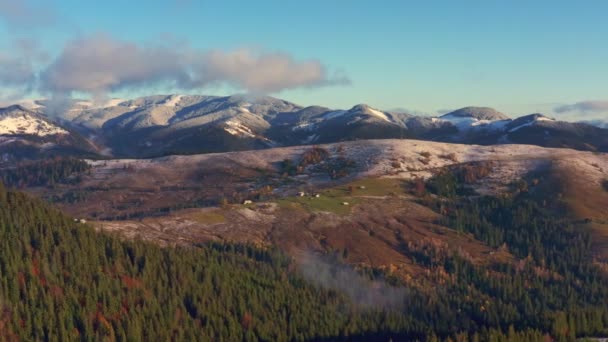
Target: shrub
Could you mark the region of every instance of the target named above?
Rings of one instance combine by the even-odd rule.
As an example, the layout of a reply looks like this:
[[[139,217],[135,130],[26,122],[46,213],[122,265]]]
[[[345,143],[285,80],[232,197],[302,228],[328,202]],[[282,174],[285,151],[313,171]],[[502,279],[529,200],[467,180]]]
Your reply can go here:
[[[426,184],[427,189],[431,192],[437,195],[444,197],[452,197],[456,196],[458,187],[459,187],[458,180],[453,173],[445,170],[434,175]]]
[[[450,154],[445,154],[438,156],[442,159],[448,160],[454,162],[458,162],[458,161],[457,157],[455,153],[448,153]]]
[[[460,182],[467,184],[471,184],[477,181],[486,177],[491,173],[493,165],[491,162],[478,162],[474,163],[470,163],[465,165],[460,166],[454,170],[455,175]]]
[[[280,164],[280,173],[285,176],[288,175],[292,176],[296,174],[297,172],[297,165],[290,159],[284,159]]]
[[[419,153],[423,158],[427,158],[427,159],[431,157],[431,153],[427,151],[424,151]]]
[[[426,185],[424,179],[420,177],[415,177],[411,183],[411,191],[415,196],[420,197],[424,196],[426,193]]]
[[[300,167],[304,168],[310,165],[314,165],[319,163],[325,160],[330,156],[329,151],[321,147],[315,146],[310,149],[304,152],[301,157],[299,164]]]
[[[336,179],[344,177],[349,175],[353,171],[356,166],[355,161],[347,158],[337,158],[331,161],[330,165],[328,165],[327,171],[329,175],[332,179]]]

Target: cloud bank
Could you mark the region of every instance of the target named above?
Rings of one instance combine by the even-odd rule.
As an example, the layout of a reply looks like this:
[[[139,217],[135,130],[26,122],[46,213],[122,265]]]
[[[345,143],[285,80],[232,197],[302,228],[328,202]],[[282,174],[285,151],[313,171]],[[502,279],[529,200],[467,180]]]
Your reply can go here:
[[[42,93],[65,97],[73,93],[87,93],[97,97],[116,91],[151,87],[186,90],[193,90],[216,86],[226,86],[253,94],[274,93],[296,88],[309,88],[350,83],[346,76],[330,75],[327,67],[317,60],[298,60],[285,52],[270,52],[245,48],[229,51],[196,49],[183,44],[179,45],[164,44],[150,45],[121,40],[105,34],[94,34],[69,41],[52,61],[44,65],[38,70],[34,70],[34,63],[40,61],[31,50],[15,49],[9,54],[0,54],[0,84],[9,86],[34,88]]]
[[[565,113],[579,112],[580,113],[595,113],[608,112],[608,101],[582,101],[574,104],[570,104],[559,106],[553,109],[555,112],[560,114]]]

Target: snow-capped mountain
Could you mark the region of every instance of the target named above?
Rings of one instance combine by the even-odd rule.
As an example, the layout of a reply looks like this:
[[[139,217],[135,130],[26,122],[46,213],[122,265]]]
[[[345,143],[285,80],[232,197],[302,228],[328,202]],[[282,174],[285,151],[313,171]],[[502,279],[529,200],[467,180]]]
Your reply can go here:
[[[70,155],[95,155],[97,150],[93,144],[78,133],[51,120],[38,112],[26,108],[20,105],[14,105],[4,108],[0,108],[0,163],[23,159],[65,154]]]
[[[491,108],[483,107],[466,107],[440,116],[437,120],[445,121],[448,122],[457,128],[459,132],[464,133],[470,132],[472,130],[479,130],[500,131],[504,130],[505,126],[511,122],[510,118],[504,114],[497,111]]]
[[[14,105],[6,108],[0,109],[0,136],[35,136],[42,137],[61,134],[68,134],[68,131],[51,122],[47,119],[19,105]]]
[[[587,150],[608,151],[608,130],[586,124],[558,121],[539,114],[533,114],[514,119],[491,108],[483,107],[465,107],[437,117],[421,116],[380,110],[365,104],[356,105],[349,109],[334,109],[318,106],[303,107],[287,101],[271,97],[250,97],[239,95],[225,97],[194,95],[154,95],[129,100],[113,99],[100,104],[81,100],[73,100],[60,112],[52,102],[45,100],[30,101],[20,106],[30,117],[21,116],[19,126],[11,118],[0,128],[8,132],[36,132],[40,136],[53,133],[57,135],[77,132],[95,139],[96,143],[112,151],[112,155],[126,157],[144,157],[180,153],[218,152],[304,144],[327,143],[359,139],[410,138],[439,141],[484,144],[523,143],[557,147],[569,147]]]

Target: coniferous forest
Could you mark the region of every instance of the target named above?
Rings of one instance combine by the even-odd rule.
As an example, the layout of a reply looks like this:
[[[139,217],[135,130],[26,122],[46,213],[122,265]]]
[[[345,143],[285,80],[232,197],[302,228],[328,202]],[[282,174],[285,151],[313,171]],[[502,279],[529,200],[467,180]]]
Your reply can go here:
[[[6,186],[21,188],[27,186],[53,186],[59,183],[78,183],[82,174],[90,170],[91,166],[86,161],[75,158],[66,158],[58,157],[53,159],[38,161],[29,161],[21,163],[12,168],[0,169],[0,179]]]
[[[338,291],[315,287],[299,276],[293,261],[278,251],[241,245],[209,244],[193,247],[162,247],[139,241],[125,241],[111,235],[98,233],[86,225],[78,224],[47,204],[21,193],[0,188],[0,340],[81,340],[156,341],[177,340],[223,341],[358,340],[542,340],[550,337],[563,340],[608,334],[608,289],[605,277],[592,262],[589,253],[589,236],[548,213],[526,194],[507,199],[484,197],[466,200],[458,197],[458,179],[443,176],[429,183],[430,191],[455,188],[440,196],[436,205],[449,212],[443,223],[463,232],[468,232],[492,246],[506,245],[523,262],[482,268],[455,254],[434,254],[432,250],[411,252],[415,261],[431,269],[441,267],[449,273],[448,281],[429,290],[411,287],[398,309],[359,307]]]

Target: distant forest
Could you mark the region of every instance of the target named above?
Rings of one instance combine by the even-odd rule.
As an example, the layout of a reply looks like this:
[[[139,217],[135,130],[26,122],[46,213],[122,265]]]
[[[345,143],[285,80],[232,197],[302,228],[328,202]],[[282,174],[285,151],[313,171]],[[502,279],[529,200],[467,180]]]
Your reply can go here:
[[[52,186],[62,183],[79,183],[82,174],[89,171],[91,167],[86,161],[74,158],[57,157],[53,159],[40,161],[31,161],[23,162],[12,168],[0,169],[0,179],[6,187],[19,188],[37,186]]]
[[[315,287],[300,276],[293,261],[279,251],[242,245],[211,243],[193,247],[162,247],[139,241],[125,241],[115,236],[96,232],[88,226],[77,223],[43,202],[0,185],[0,340],[39,340],[43,341],[70,340],[166,341],[171,340],[206,341],[407,340],[441,340],[540,341],[550,337],[564,342],[579,337],[608,335],[608,289],[606,276],[594,264],[590,254],[590,236],[576,229],[526,192],[505,198],[467,197],[462,178],[453,172],[436,176],[424,185],[426,203],[444,214],[444,224],[464,233],[468,233],[496,248],[506,248],[521,261],[487,267],[475,266],[463,255],[439,253],[432,248],[412,248],[408,252],[417,263],[429,269],[445,269],[445,281],[426,289],[410,287],[398,310],[359,306],[339,291]]]

